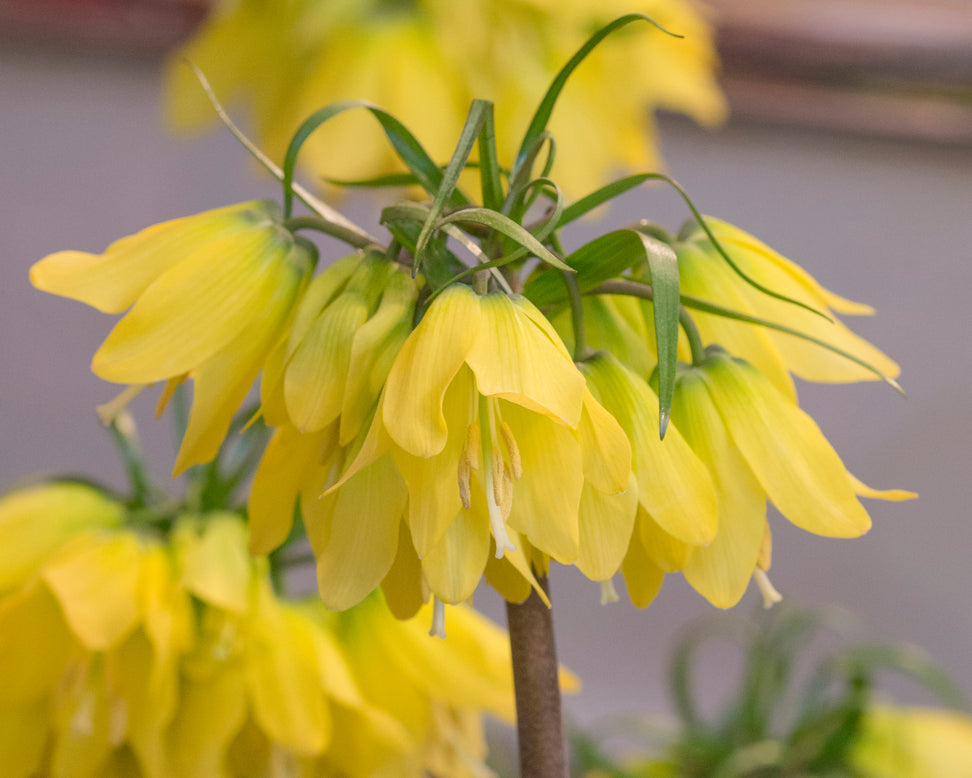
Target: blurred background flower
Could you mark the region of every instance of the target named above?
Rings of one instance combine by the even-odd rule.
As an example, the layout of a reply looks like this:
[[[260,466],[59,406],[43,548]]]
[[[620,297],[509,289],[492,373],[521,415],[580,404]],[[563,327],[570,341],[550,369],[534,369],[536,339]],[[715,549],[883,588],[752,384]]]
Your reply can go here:
[[[659,31],[629,30],[582,65],[550,122],[559,157],[572,161],[554,165],[553,176],[566,190],[581,195],[623,168],[656,169],[661,163],[653,116],[656,109],[682,112],[710,126],[724,119],[726,106],[716,82],[717,61],[705,8],[691,0],[612,0],[596,3],[537,0],[479,0],[457,3],[446,0],[366,0],[362,2],[238,0],[218,3],[192,40],[172,55],[167,70],[166,112],[174,127],[189,130],[214,123],[213,111],[184,60],[191,60],[207,75],[221,101],[246,105],[259,142],[273,158],[280,159],[294,131],[309,114],[328,103],[346,99],[369,99],[403,121],[442,165],[447,161],[474,97],[495,101],[500,164],[511,165],[529,118],[556,72],[591,33],[624,13],[645,13],[680,39]],[[376,124],[368,115],[345,116],[309,140],[301,157],[306,170],[318,178],[359,179],[403,171]]]

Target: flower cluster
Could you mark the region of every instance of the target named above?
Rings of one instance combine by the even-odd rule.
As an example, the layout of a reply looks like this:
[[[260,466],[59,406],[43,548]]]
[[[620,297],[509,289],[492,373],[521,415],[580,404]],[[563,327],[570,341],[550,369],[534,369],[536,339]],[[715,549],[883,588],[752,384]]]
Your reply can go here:
[[[881,377],[893,385],[898,365],[839,322],[836,315],[870,312],[826,290],[802,269],[739,228],[698,214],[675,236],[648,222],[604,235],[567,253],[559,230],[612,197],[646,180],[667,179],[659,174],[631,175],[566,206],[558,183],[534,169],[563,86],[600,39],[645,18],[631,13],[601,28],[560,71],[541,101],[510,170],[499,166],[492,103],[475,100],[456,149],[443,169],[399,120],[383,109],[369,107],[398,154],[431,201],[396,203],[381,213],[392,239],[383,242],[293,184],[297,156],[319,126],[348,107],[334,104],[314,113],[294,135],[281,170],[253,151],[284,184],[284,207],[252,202],[162,224],[116,242],[101,255],[60,251],[32,268],[33,284],[118,314],[131,306],[96,354],[92,368],[105,379],[137,385],[166,380],[161,406],[178,383],[191,376],[196,396],[175,471],[211,458],[244,396],[262,370],[260,415],[276,430],[257,469],[249,500],[251,551],[265,555],[292,539],[298,514],[315,555],[323,605],[338,611],[355,606],[379,586],[396,616],[411,617],[433,596],[436,632],[442,632],[442,604],[467,601],[483,576],[509,601],[521,602],[542,586],[550,561],[575,566],[613,598],[612,576],[623,573],[633,603],[650,604],[667,572],[682,571],[691,585],[718,607],[734,606],[754,577],[768,601],[779,597],[767,578],[773,542],[765,513],[768,501],[799,528],[828,537],[857,537],[871,522],[858,497],[906,499],[910,492],[872,490],[850,474],[816,425],[798,406],[792,376],[831,383]],[[296,231],[315,228],[359,249],[313,275],[314,247]],[[458,186],[474,147],[478,147],[482,207]],[[217,24],[250,24],[268,9],[254,0]],[[292,216],[295,194],[315,215]],[[301,15],[315,5],[296,3],[290,10]]]
[[[267,559],[248,556],[245,522],[230,512],[176,516],[167,534],[136,523],[122,504],[85,484],[55,483],[14,492],[0,501],[0,667],[0,757],[5,775],[126,776],[414,775],[477,776],[484,774],[480,712],[489,712],[509,722],[513,716],[512,680],[505,634],[470,610],[455,609],[448,642],[429,640],[421,624],[395,620],[378,593],[345,614],[327,613],[318,600],[283,600],[271,587]]]
[[[551,3],[547,0],[476,0],[459,4],[445,1],[331,3],[326,0],[298,0],[284,5],[264,0],[219,3],[193,40],[171,56],[167,77],[168,114],[176,127],[195,127],[214,120],[212,111],[184,63],[187,59],[204,70],[220,97],[249,104],[260,142],[274,156],[280,156],[302,119],[323,104],[345,99],[366,99],[384,107],[415,129],[438,159],[448,155],[472,98],[488,98],[500,106],[498,140],[503,158],[512,158],[517,149],[509,144],[526,127],[520,123],[558,67],[590,33],[613,18],[632,11],[644,13],[681,38],[657,32],[651,37],[628,35],[587,64],[560,106],[552,126],[563,158],[571,160],[554,168],[560,183],[575,193],[596,186],[620,167],[656,167],[659,162],[650,115],[656,109],[679,111],[709,125],[722,120],[726,104],[715,82],[716,62],[711,29],[702,10],[692,0],[666,0]],[[304,161],[316,175],[362,180],[401,169],[395,156],[385,148],[378,129],[363,116],[349,116],[308,144]]]

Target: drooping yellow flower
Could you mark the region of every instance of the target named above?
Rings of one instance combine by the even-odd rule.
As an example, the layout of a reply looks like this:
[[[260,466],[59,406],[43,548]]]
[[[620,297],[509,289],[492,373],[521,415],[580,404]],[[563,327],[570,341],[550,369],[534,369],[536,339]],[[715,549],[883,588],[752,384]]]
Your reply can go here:
[[[857,498],[861,496],[893,500],[908,499],[916,495],[899,490],[879,491],[867,487],[851,475],[812,419],[756,368],[711,346],[703,363],[679,370],[671,421],[711,473],[718,501],[718,533],[708,546],[689,547],[656,525],[641,535],[643,548],[636,550],[665,572],[680,568],[691,585],[715,605],[728,608],[738,602],[755,570],[767,539],[766,506],[767,497],[789,521],[807,531],[827,537],[854,538],[867,532],[871,520]],[[760,569],[768,568],[768,557]]]
[[[393,359],[411,330],[418,285],[401,267],[380,256],[360,253],[343,258],[322,271],[310,284],[299,305],[286,339],[282,339],[269,359],[262,384],[263,416],[273,426],[291,424],[302,432],[319,432],[339,418],[339,443],[344,446],[353,440],[373,411]]]
[[[617,571],[628,552],[629,541],[654,547],[654,539],[631,540],[632,532],[647,533],[650,526],[657,525],[670,535],[691,546],[709,544],[717,533],[717,508],[715,492],[707,469],[685,442],[677,428],[671,425],[663,441],[658,435],[658,398],[645,381],[626,368],[610,354],[602,352],[579,366],[595,394],[624,430],[632,446],[632,477],[635,483],[628,489],[632,496],[628,509],[623,512],[607,505],[593,516],[582,515],[582,521],[600,525],[612,519],[625,522],[625,532],[609,536],[620,542],[607,553],[602,549],[601,558],[605,565],[600,576],[591,575],[579,561],[578,565],[591,579],[600,580]],[[648,595],[639,584],[643,576],[634,574],[628,578],[629,593],[636,602],[642,602]]]
[[[756,238],[721,220],[706,217],[707,224],[728,254],[744,273],[765,287],[829,315],[832,321],[790,303],[773,298],[754,288],[731,269],[701,228],[696,226],[685,239],[674,245],[678,258],[682,292],[751,315],[778,323],[819,339],[863,360],[893,379],[899,374],[899,367],[878,349],[851,331],[837,319],[835,313],[853,315],[871,314],[873,310],[867,306],[844,299],[824,288],[802,268],[774,251]],[[877,375],[843,356],[789,334],[701,312],[692,312],[704,342],[716,343],[753,364],[783,392],[794,399],[795,394],[790,373],[807,380],[822,382],[852,382],[878,379]]]
[[[586,388],[584,379],[545,318],[528,301],[499,294],[481,296],[458,284],[440,294],[396,356],[369,429],[347,448],[335,449],[336,428],[301,437],[282,429],[270,446],[256,476],[250,504],[257,550],[263,551],[285,538],[295,498],[301,493],[308,534],[317,556],[320,593],[328,607],[343,609],[358,602],[391,573],[401,574],[418,586],[424,580],[441,602],[456,603],[468,598],[485,571],[511,597],[528,595],[534,551],[569,565],[581,555],[579,512],[585,485],[603,495],[616,495],[628,487],[631,450],[622,430]]]
[[[136,387],[160,381],[169,382],[162,404],[173,387],[187,377],[194,378],[194,398],[188,426],[175,466],[176,473],[214,456],[234,415],[287,323],[313,264],[309,251],[281,226],[277,207],[267,200],[226,207],[156,225],[112,244],[102,255],[66,250],[42,259],[31,268],[31,282],[39,289],[83,301],[109,314],[128,310],[93,357],[92,370],[103,379]]]
[[[875,706],[866,711],[861,730],[851,747],[850,761],[858,774],[867,778],[969,778],[972,774],[972,720],[967,715],[948,710],[914,707]]]
[[[242,98],[250,104],[262,146],[279,157],[299,123],[318,107],[342,99],[370,99],[404,121],[436,159],[447,160],[473,98],[492,99],[497,105],[497,138],[501,159],[511,162],[529,118],[556,72],[593,31],[625,13],[643,12],[684,38],[674,38],[652,28],[619,33],[576,71],[553,115],[551,129],[557,140],[560,161],[552,174],[561,185],[578,192],[594,188],[622,166],[657,167],[658,157],[650,115],[657,107],[686,113],[706,124],[719,121],[725,115],[725,102],[715,82],[716,61],[711,27],[695,3],[679,0],[550,3],[545,0],[477,0],[461,3],[428,0],[392,7],[376,2],[334,3],[323,0],[245,0],[222,4],[187,45],[173,54],[167,72],[168,114],[177,127],[197,126],[215,116],[183,60],[188,58],[204,71],[222,99]],[[366,178],[400,169],[374,121],[363,114],[340,117],[306,143],[301,159],[314,174],[342,178]],[[620,71],[629,75],[621,81],[612,76]]]
[[[368,627],[351,643],[343,643],[347,629],[317,603],[294,603],[278,598],[270,584],[267,561],[248,556],[245,523],[232,513],[177,518],[169,536],[119,525],[122,506],[86,485],[58,484],[15,493],[0,502],[0,523],[6,547],[25,550],[25,556],[0,556],[0,749],[4,776],[58,775],[72,778],[119,775],[149,778],[288,775],[405,776],[482,774],[478,715],[485,709],[507,718],[512,705],[509,659],[499,631],[471,612],[457,612],[452,627],[457,639],[447,647],[438,640],[428,656],[415,644],[416,662],[455,670],[448,676],[399,682],[404,696],[422,711],[448,709],[450,718],[401,719],[387,695],[375,694],[359,681],[360,669],[352,665]],[[360,624],[395,622],[379,600],[358,618]],[[463,754],[469,772],[435,772],[445,754]],[[402,625],[397,656],[404,665],[410,660],[402,636],[425,628]]]

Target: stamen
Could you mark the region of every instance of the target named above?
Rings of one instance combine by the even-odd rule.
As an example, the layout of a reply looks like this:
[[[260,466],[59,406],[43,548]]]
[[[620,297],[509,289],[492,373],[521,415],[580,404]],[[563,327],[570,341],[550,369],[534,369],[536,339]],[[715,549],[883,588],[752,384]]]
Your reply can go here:
[[[480,419],[486,418],[486,434],[481,436],[482,453],[484,460],[484,484],[491,529],[496,545],[496,559],[502,559],[506,550],[516,550],[506,530],[504,515],[502,511],[502,483],[497,481],[503,477],[503,462],[495,443],[495,425],[493,403],[486,397],[480,395]]]
[[[503,488],[504,484],[503,479],[505,466],[501,455],[498,449],[494,447],[491,453],[492,485],[492,491],[495,502],[499,505],[503,505]]]
[[[766,609],[772,608],[774,604],[780,602],[783,598],[781,594],[777,591],[770,581],[765,571],[758,567],[754,570],[753,577],[763,597],[764,607]]]
[[[478,422],[473,421],[469,426],[465,443],[463,449],[463,456],[468,462],[470,468],[474,470],[478,470],[480,466],[479,448],[480,442],[480,427]]]
[[[442,639],[446,639],[445,624],[445,612],[444,603],[436,597],[433,597],[433,615],[431,627],[429,633],[430,636],[437,637]]]
[[[134,384],[127,387],[114,398],[105,403],[96,406],[96,410],[102,422],[105,426],[109,426],[127,406],[146,386],[146,384]]]
[[[155,417],[160,418],[163,414],[169,402],[173,396],[176,390],[188,377],[188,373],[186,373],[167,380],[164,386],[156,405],[155,412]]]
[[[620,598],[611,578],[600,583],[601,594],[600,599],[600,604],[605,605],[611,603],[618,602]]]
[[[514,480],[519,480],[522,475],[522,464],[520,454],[512,431],[507,422],[500,420],[500,433],[504,443],[509,458],[512,474]]]
[[[501,514],[505,517],[509,517],[511,511],[513,499],[513,479],[508,467],[504,465],[502,480],[502,498],[499,502],[499,506],[501,510]]]
[[[460,496],[463,507],[468,510],[471,506],[470,464],[466,456],[461,456],[458,465],[458,483]]]
[[[757,567],[764,571],[769,571],[772,563],[772,536],[768,524],[765,529],[758,554],[757,563]]]

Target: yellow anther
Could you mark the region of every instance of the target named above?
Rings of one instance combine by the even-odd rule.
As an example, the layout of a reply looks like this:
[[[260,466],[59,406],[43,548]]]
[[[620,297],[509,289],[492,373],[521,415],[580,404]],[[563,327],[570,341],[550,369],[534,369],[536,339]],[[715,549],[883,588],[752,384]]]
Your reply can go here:
[[[465,509],[469,509],[471,505],[470,463],[467,457],[461,456],[458,465],[458,483],[460,496],[462,504]]]
[[[500,423],[500,433],[504,443],[509,459],[513,479],[518,481],[522,474],[522,464],[519,450],[515,438],[511,429],[507,423],[501,420]]]
[[[469,467],[474,470],[478,470],[480,466],[480,427],[478,423],[474,421],[469,425],[465,442],[463,449],[462,458],[467,460]]]

